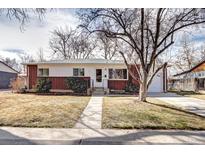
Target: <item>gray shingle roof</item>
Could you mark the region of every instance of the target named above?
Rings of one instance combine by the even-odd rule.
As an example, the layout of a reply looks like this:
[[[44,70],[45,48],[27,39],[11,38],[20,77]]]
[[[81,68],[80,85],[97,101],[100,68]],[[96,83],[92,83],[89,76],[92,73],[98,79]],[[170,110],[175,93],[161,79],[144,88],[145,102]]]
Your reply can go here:
[[[50,61],[36,62],[23,63],[24,65],[28,65],[31,64],[29,65],[40,64],[124,64],[124,61],[120,60],[114,60],[98,59],[70,59],[68,60],[54,60]]]

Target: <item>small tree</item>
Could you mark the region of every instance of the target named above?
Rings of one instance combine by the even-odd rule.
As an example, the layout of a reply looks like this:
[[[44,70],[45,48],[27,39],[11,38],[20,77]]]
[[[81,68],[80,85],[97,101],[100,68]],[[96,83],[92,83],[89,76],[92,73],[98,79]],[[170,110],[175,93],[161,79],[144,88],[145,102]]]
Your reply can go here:
[[[200,51],[196,48],[194,42],[191,42],[191,41],[188,35],[184,34],[183,33],[180,43],[181,49],[178,50],[174,60],[173,61],[173,65],[176,66],[177,69],[181,71],[185,71],[192,68],[193,67],[202,59],[198,56],[200,55]]]
[[[20,77],[16,77],[18,78],[12,80],[10,84],[11,88],[12,88],[12,92],[22,93],[26,92],[26,88],[25,79]]]

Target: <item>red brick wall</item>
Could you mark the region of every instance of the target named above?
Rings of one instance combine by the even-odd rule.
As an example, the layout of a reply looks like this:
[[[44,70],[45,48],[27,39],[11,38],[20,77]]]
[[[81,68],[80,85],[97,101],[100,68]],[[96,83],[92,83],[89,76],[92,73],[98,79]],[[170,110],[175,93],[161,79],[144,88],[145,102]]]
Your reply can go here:
[[[42,78],[41,77],[37,77],[37,65],[28,65],[27,68],[27,73],[29,84],[29,89],[32,89],[36,84],[38,79]],[[65,83],[65,81],[66,77],[47,77],[51,80],[52,84],[52,89],[61,89],[63,90],[68,89]],[[90,77],[81,77],[84,79],[90,81]],[[88,87],[90,87],[90,82],[88,82]]]
[[[126,86],[128,81],[126,80],[108,80],[108,88],[114,90],[123,90]]]
[[[29,81],[29,89],[32,89],[34,85],[35,86],[37,82],[37,65],[28,65],[27,68],[27,74]]]
[[[59,89],[63,90],[68,89],[66,86],[65,81],[65,77],[48,77],[48,78],[52,83],[52,89]],[[40,78],[41,77],[37,78],[40,79]]]
[[[52,89],[59,89],[64,90],[68,89],[65,82],[66,77],[48,77],[49,81],[50,79],[52,83]],[[80,77],[83,78],[85,80],[86,80],[90,81],[90,77]],[[87,83],[89,83],[88,87],[90,87],[90,82]],[[41,77],[38,77],[39,80]]]
[[[135,84],[138,85],[139,85],[139,82],[132,78],[132,77],[129,73],[128,78],[128,80],[108,80],[108,88],[114,90],[124,90],[128,82],[130,81]],[[132,73],[136,75],[137,77],[138,75],[137,71],[134,65],[132,65],[131,68]]]

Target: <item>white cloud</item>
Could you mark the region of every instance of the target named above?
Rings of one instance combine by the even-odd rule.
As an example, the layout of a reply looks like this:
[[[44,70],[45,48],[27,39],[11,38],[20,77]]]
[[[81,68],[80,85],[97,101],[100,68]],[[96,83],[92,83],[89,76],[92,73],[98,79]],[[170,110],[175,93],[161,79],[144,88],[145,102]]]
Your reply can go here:
[[[46,14],[42,21],[40,21],[36,18],[32,18],[30,22],[25,26],[25,31],[21,32],[20,28],[20,24],[16,21],[11,21],[2,17],[1,19],[0,26],[0,56],[6,57],[17,58],[18,60],[18,54],[15,50],[15,49],[19,49],[31,55],[36,56],[36,54],[40,47],[44,49],[45,51],[49,51],[50,50],[48,44],[50,33],[54,28],[67,25],[69,27],[75,28],[78,24],[76,19],[73,14],[73,10],[68,9],[68,10],[63,9],[61,10],[56,10],[50,11]],[[5,51],[5,49],[14,49],[14,52],[9,51]],[[47,58],[50,53],[51,52],[46,52]]]

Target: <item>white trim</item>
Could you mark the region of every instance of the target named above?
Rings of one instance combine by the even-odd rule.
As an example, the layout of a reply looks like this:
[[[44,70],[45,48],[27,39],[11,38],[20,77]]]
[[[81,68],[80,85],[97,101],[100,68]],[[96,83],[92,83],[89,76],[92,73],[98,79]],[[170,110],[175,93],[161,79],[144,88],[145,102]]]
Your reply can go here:
[[[108,68],[108,80],[129,80],[129,73],[127,68]],[[109,76],[109,69],[116,69],[114,70],[119,69],[123,70],[126,69],[127,71],[127,79],[110,79]]]
[[[72,67],[72,71],[73,77],[84,77],[85,76],[85,68],[83,67]],[[75,76],[74,73],[74,69],[79,69],[83,69],[83,73],[84,75],[79,75]],[[78,74],[80,71],[78,70]]]

